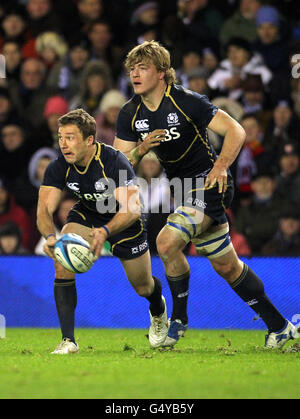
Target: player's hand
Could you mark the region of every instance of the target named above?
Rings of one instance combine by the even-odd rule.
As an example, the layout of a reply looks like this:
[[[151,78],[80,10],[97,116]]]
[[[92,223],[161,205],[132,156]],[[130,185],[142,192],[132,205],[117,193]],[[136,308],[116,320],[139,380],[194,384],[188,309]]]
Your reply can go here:
[[[216,164],[214,166],[208,175],[205,182],[204,189],[207,190],[212,188],[216,186],[218,186],[218,192],[221,193],[226,192],[227,188],[227,170],[223,167]]]
[[[145,155],[146,154],[154,147],[156,147],[160,145],[162,141],[164,141],[166,137],[166,131],[163,129],[157,129],[150,133],[149,133],[142,143],[140,144],[139,149],[141,155]]]
[[[103,246],[107,239],[107,235],[106,231],[102,228],[94,228],[90,234],[90,238],[91,236],[93,238],[92,243],[90,247],[90,251],[94,254],[94,261],[95,261],[100,257]]]
[[[54,247],[57,241],[56,237],[51,235],[46,241],[46,242],[43,247],[43,249],[46,254],[47,255],[54,260],[56,260],[54,253]]]

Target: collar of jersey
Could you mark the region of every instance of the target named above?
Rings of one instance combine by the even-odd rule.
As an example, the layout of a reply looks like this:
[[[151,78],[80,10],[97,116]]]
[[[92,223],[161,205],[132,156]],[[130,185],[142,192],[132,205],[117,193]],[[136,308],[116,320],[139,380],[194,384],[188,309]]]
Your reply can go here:
[[[87,172],[90,165],[93,160],[99,160],[101,151],[101,147],[100,143],[97,142],[96,145],[96,150],[95,152],[88,163],[84,170],[85,171],[81,171],[77,168],[76,164],[73,164],[74,167],[77,172],[82,175],[83,174],[85,174]]]

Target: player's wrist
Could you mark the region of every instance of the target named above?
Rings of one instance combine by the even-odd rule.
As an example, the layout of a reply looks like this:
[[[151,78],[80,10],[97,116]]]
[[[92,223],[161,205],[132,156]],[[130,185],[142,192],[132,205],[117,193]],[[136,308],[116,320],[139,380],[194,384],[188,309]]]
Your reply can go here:
[[[110,234],[110,232],[107,226],[105,225],[102,226],[98,229],[103,231],[100,231],[103,233],[104,231],[104,233],[106,236],[106,238],[108,238]]]
[[[130,153],[131,158],[134,163],[138,163],[144,155],[143,151],[141,147],[143,145],[140,145],[133,149]]]
[[[56,240],[56,234],[55,233],[51,233],[49,234],[45,237],[47,241],[50,237],[54,237]]]

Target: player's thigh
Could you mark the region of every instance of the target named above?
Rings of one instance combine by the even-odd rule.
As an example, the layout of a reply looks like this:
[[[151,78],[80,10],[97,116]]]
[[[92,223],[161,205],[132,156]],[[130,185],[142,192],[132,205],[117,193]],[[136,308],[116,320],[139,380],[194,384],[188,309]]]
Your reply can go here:
[[[62,235],[70,233],[72,233],[80,235],[80,236],[91,244],[92,240],[92,238],[90,235],[90,234],[92,231],[92,229],[78,223],[71,223],[73,222],[66,224],[62,229],[61,233]]]
[[[149,289],[153,287],[153,283],[152,274],[150,253],[149,250],[147,252],[137,258],[125,260],[126,259],[120,259],[120,260],[125,271],[127,277],[132,286],[137,290],[142,288]]]
[[[92,229],[77,223],[67,223],[63,228],[61,232],[62,235],[70,233],[78,234],[91,244],[91,238],[89,235],[92,230]],[[63,279],[73,280],[75,278],[75,274],[67,270],[57,261],[56,260],[54,264],[55,268],[55,274],[56,278]]]
[[[240,260],[231,242],[229,235],[229,227],[228,222],[224,224],[210,227],[204,233],[200,235],[200,245],[196,243],[196,250],[198,248],[200,254],[207,256],[214,270],[222,276],[228,278],[234,278],[239,276],[243,268],[243,264]]]
[[[207,230],[212,225],[213,221],[210,217],[199,211],[193,208],[185,207],[183,206],[176,209],[176,211],[168,217],[167,223],[160,232],[157,238],[157,247],[160,255],[169,254],[175,254],[183,250],[188,243],[196,236]]]

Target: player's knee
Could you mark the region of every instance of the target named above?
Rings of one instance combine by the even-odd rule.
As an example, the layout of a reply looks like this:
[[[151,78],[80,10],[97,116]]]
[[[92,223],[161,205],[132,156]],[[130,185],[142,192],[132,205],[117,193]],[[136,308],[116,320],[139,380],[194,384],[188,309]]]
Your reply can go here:
[[[142,297],[149,297],[151,295],[152,291],[151,286],[146,284],[144,285],[139,285],[135,287],[135,290],[138,295]]]
[[[235,277],[236,275],[237,267],[235,263],[231,261],[226,262],[228,263],[224,262],[222,263],[212,262],[213,267],[216,272],[222,277],[229,280]]]
[[[66,270],[59,262],[55,261],[55,277],[61,279],[71,280],[75,278],[75,274]]]
[[[175,243],[173,243],[171,239],[167,240],[165,238],[158,236],[157,240],[156,241],[157,250],[159,255],[162,259],[167,259],[169,258],[175,253],[176,249]]]

